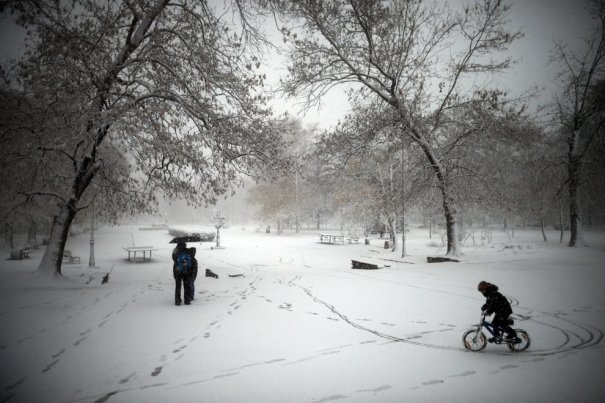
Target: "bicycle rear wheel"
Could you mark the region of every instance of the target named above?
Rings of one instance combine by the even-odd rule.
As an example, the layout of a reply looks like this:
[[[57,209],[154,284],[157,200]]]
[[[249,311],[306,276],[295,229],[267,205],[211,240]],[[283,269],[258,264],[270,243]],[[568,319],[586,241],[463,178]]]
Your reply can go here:
[[[516,343],[512,342],[507,342],[507,345],[511,351],[515,352],[519,352],[524,351],[530,346],[530,338],[528,334],[525,330],[519,329],[515,329],[515,331],[520,342]]]
[[[464,347],[469,350],[475,352],[483,350],[487,346],[487,341],[485,335],[480,330],[474,329],[470,329],[464,333],[462,338]]]

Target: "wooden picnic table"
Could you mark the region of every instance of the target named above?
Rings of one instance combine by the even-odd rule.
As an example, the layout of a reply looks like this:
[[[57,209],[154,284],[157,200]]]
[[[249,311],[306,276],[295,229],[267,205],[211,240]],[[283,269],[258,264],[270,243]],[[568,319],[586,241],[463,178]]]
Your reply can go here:
[[[151,261],[152,251],[158,250],[152,246],[133,246],[129,247],[122,248],[128,252],[128,260],[136,262],[137,260],[137,253],[142,253],[142,260],[143,262],[147,261]],[[148,257],[146,256],[148,251]]]
[[[335,244],[337,243],[344,244],[345,240],[345,239],[344,235],[330,234],[319,234],[320,242],[323,243]]]

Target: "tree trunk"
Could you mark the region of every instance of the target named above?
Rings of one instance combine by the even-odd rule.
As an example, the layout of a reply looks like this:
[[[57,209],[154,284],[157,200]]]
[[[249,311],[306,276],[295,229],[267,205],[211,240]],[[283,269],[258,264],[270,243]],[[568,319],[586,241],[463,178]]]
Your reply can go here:
[[[48,244],[38,269],[39,272],[47,273],[48,274],[53,273],[57,276],[61,275],[62,259],[71,224],[76,214],[76,209],[67,204],[62,206],[59,214],[54,217],[51,228],[51,232]]]
[[[398,250],[398,245],[396,233],[396,227],[397,221],[395,217],[389,217],[388,221],[388,228],[390,239],[392,243],[391,248],[392,252]]]
[[[299,203],[299,190],[298,175],[299,167],[297,162],[296,166],[295,181],[295,210],[296,208],[295,215],[295,232],[298,234],[300,230],[300,224]]]
[[[406,226],[405,215],[402,215],[401,221],[402,231],[402,238],[401,236],[402,246],[401,248],[402,252],[402,258],[406,256]]]
[[[570,238],[568,246],[573,247],[580,246],[584,246],[584,241],[583,237],[582,224],[581,207],[579,198],[580,180],[580,165],[581,165],[579,157],[577,155],[576,156],[572,145],[568,158],[568,182],[570,201],[569,199]]]
[[[459,244],[456,223],[456,211],[453,205],[453,199],[447,181],[447,172],[428,143],[421,138],[420,134],[410,127],[411,137],[421,148],[426,157],[430,163],[437,179],[437,186],[441,192],[442,200],[442,205],[445,218],[446,226],[447,246],[446,255],[459,256]]]
[[[542,214],[541,219],[541,229],[543,237],[544,242],[548,242],[548,240],[545,231],[545,218]]]
[[[12,223],[7,222],[5,225],[5,241],[6,243],[11,249],[14,248],[14,232]]]
[[[459,250],[457,232],[455,216],[455,211],[451,204],[449,197],[444,196],[443,201],[443,205],[446,222],[447,248],[446,255],[457,256],[459,255]]]
[[[560,243],[562,243],[564,239],[564,224],[563,209],[561,201],[561,199],[559,199],[560,214],[559,219],[560,217]]]
[[[71,187],[71,197],[59,205],[59,214],[56,216],[51,228],[51,232],[46,250],[38,268],[39,272],[53,273],[56,275],[61,275],[61,268],[64,249],[72,222],[77,212],[77,207],[80,200],[85,191],[98,171],[100,167],[93,157],[96,152],[96,144],[92,143],[89,147],[89,153],[85,154],[79,166],[79,169]],[[102,133],[101,138],[107,133],[107,127]]]
[[[28,243],[32,244],[36,244],[37,232],[37,223],[32,219],[28,228]]]

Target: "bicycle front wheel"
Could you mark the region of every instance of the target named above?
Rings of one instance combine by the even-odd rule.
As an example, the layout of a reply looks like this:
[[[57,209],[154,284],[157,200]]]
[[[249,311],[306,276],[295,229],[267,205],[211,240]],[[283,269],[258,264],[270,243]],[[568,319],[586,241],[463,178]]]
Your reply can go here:
[[[485,335],[480,330],[474,329],[470,329],[464,333],[462,338],[463,342],[465,348],[471,351],[476,352],[483,350],[487,346],[487,341]]]
[[[530,338],[528,334],[525,330],[519,329],[515,329],[517,336],[518,340],[514,342],[507,342],[509,349],[514,352],[518,352],[525,351],[530,345]]]

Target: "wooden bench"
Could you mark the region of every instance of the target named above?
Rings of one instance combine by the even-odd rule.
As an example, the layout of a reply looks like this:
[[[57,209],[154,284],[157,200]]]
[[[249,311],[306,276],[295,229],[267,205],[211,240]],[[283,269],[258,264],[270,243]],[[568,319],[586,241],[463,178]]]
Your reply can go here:
[[[29,258],[29,253],[30,253],[32,249],[28,247],[21,247],[23,248],[19,248],[11,249],[10,258],[9,260],[21,260],[25,258]]]
[[[354,243],[358,243],[359,241],[359,237],[350,237],[348,238],[347,239],[348,243],[350,244],[354,242]]]
[[[72,250],[64,250],[62,259],[64,263],[74,264],[78,263],[79,265],[80,261],[80,257],[78,256],[74,256],[71,251]]]

